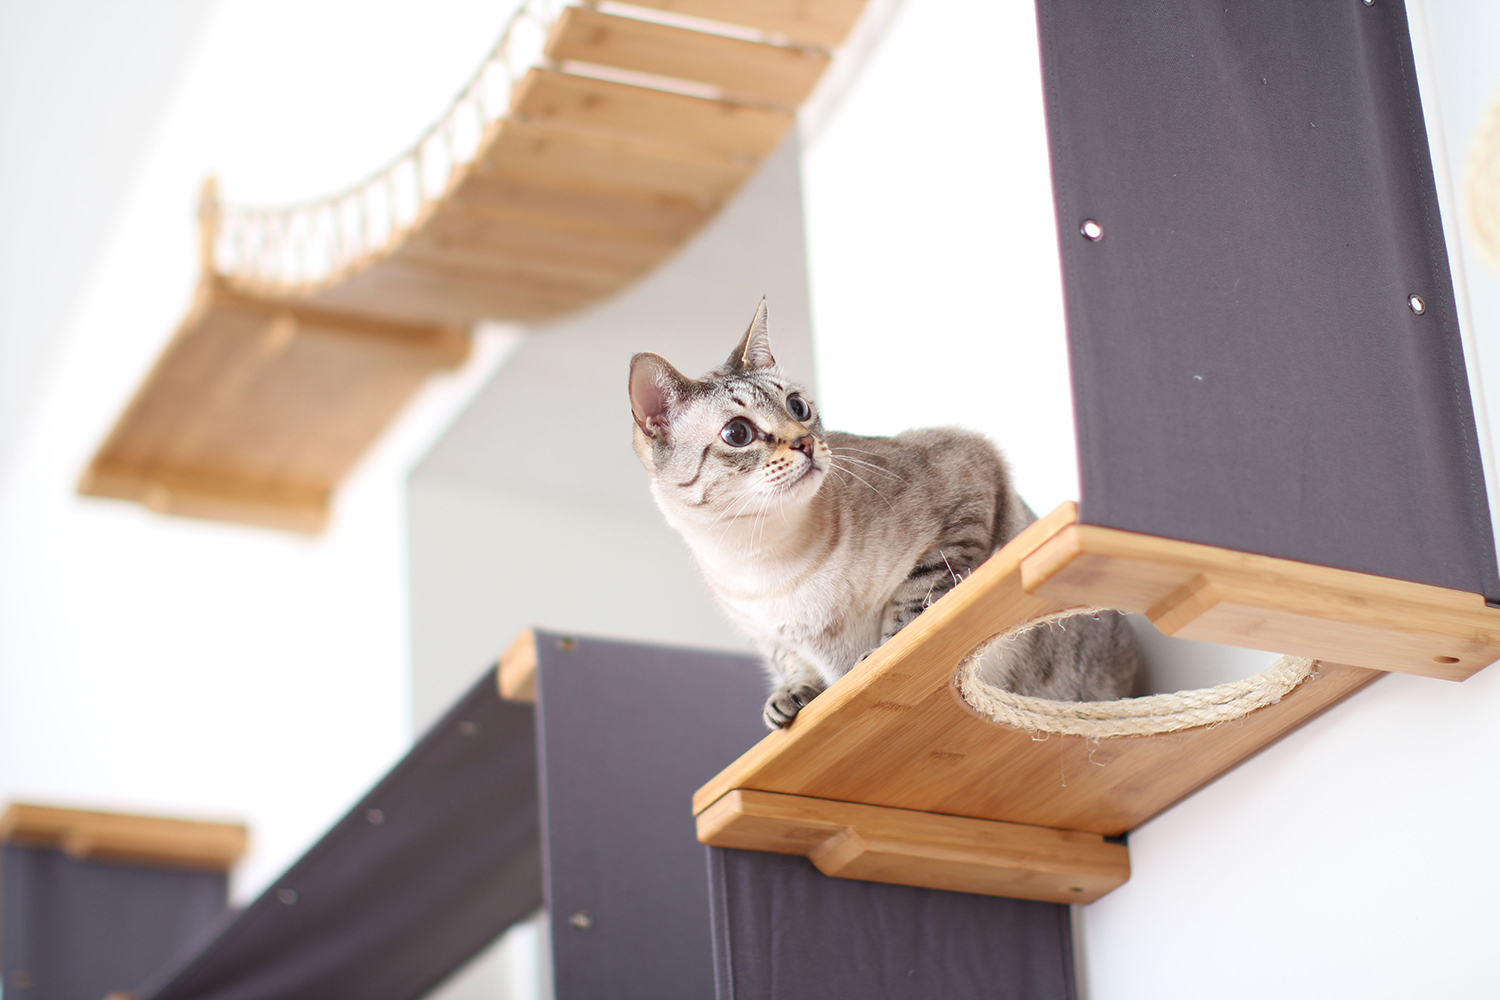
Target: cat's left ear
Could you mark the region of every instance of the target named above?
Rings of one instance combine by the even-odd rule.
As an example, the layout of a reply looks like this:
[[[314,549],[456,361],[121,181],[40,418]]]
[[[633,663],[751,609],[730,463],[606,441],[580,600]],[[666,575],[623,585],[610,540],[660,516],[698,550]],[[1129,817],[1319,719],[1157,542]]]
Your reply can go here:
[[[751,324],[741,341],[729,358],[727,364],[730,370],[737,373],[774,366],[775,360],[770,351],[767,327],[767,302],[762,298]]]
[[[652,438],[663,438],[668,430],[672,408],[690,393],[694,383],[663,358],[653,353],[639,353],[632,358],[629,381],[629,393],[634,420],[643,433]]]

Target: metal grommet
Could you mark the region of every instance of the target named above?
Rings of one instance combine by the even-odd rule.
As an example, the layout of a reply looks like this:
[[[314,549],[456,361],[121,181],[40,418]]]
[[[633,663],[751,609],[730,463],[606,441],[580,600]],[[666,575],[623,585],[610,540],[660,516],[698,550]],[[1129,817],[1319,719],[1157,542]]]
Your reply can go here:
[[[385,817],[383,810],[376,808],[370,808],[365,811],[365,817],[368,823],[372,825],[380,825],[384,823]]]
[[[1417,315],[1424,315],[1426,308],[1424,300],[1419,296],[1415,294],[1410,294],[1407,301],[1408,306],[1413,313]]]
[[[591,928],[593,924],[592,918],[586,912],[578,911],[568,917],[568,923],[575,928],[582,930],[587,930]]]
[[[279,901],[286,905],[292,905],[296,904],[298,897],[295,890],[288,888],[282,888],[277,890],[276,896]]]
[[[1085,219],[1080,227],[1080,234],[1092,242],[1097,242],[1103,237],[1103,228],[1101,224],[1093,219]]]

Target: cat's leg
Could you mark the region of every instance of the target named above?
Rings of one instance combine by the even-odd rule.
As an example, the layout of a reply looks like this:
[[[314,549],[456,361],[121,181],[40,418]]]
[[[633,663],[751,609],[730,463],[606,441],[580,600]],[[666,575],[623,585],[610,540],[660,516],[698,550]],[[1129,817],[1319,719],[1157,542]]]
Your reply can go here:
[[[909,575],[896,590],[884,608],[881,623],[880,645],[887,641],[966,577],[990,555],[988,540],[976,537],[949,540],[925,553],[918,561]]]
[[[773,678],[774,687],[765,705],[763,717],[768,727],[773,730],[789,726],[799,711],[825,690],[825,683],[817,667],[794,651],[786,648],[776,648],[768,658],[768,666]]]

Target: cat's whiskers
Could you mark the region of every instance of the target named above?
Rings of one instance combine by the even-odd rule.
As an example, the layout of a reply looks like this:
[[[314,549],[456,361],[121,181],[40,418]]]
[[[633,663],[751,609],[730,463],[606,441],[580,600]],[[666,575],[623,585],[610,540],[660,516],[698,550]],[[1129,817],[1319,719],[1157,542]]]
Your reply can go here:
[[[866,460],[853,457],[846,453],[850,451],[859,451],[864,454],[877,454],[859,449],[852,449],[847,447],[837,450],[830,447],[828,452],[835,457],[848,462],[857,463],[870,469],[884,474],[904,484],[908,481],[903,477],[880,464]]]
[[[851,469],[845,467],[843,471],[865,485],[869,489],[882,499],[894,513],[895,508],[888,497],[867,480],[860,476]]]
[[[883,466],[873,462],[867,462],[863,459],[857,459],[846,454],[839,454],[830,448],[828,452],[838,459],[842,459],[846,462],[856,462],[873,472],[881,472],[899,483],[906,483],[906,477],[896,474]]]

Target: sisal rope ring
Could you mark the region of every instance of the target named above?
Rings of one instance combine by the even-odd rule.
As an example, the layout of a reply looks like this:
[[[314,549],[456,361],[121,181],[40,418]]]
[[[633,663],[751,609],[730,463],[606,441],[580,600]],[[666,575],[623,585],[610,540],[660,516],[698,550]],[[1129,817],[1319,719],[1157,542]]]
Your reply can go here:
[[[995,722],[1029,732],[1078,736],[1095,739],[1153,735],[1234,721],[1262,707],[1272,705],[1315,673],[1316,661],[1283,655],[1267,670],[1252,677],[1207,688],[1108,701],[1080,702],[1059,701],[1020,695],[978,679],[982,653],[995,643],[1068,618],[1099,614],[1104,608],[1082,608],[1043,616],[1006,631],[978,647],[960,665],[956,679],[959,692],[966,703],[979,714]]]

